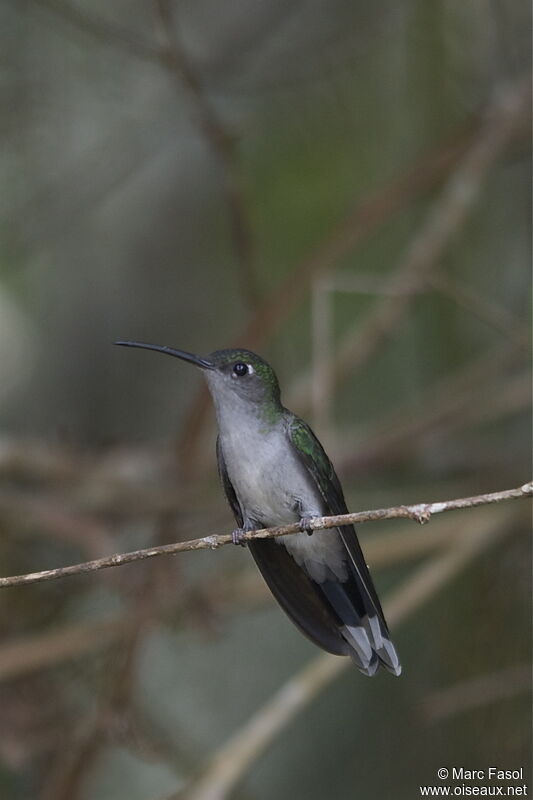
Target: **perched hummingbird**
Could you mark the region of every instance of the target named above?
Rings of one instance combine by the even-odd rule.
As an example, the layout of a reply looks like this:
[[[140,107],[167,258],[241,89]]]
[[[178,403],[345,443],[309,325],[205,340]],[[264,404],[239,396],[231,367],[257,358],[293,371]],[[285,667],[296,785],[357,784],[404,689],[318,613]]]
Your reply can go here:
[[[244,531],[299,522],[302,532],[275,538],[250,540],[248,545],[259,569],[278,602],[298,628],[313,642],[330,653],[350,656],[363,674],[374,675],[380,664],[395,675],[400,675],[401,666],[389,633],[380,602],[353,526],[349,525],[330,530],[308,531],[309,517],[348,513],[341,486],[330,460],[309,426],[281,404],[278,380],[269,364],[253,352],[241,349],[226,349],[213,352],[206,358],[168,347],[129,341],[117,341],[118,345],[155,350],[194,364],[204,371],[215,406],[219,432],[217,442],[218,469],[226,496],[239,526],[232,538],[238,544]]]

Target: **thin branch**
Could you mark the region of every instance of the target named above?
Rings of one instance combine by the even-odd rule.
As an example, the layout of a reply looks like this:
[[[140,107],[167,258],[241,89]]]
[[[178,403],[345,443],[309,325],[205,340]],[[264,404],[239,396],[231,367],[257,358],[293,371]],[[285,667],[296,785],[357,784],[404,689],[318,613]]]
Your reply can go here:
[[[255,762],[295,717],[300,713],[330,684],[353,666],[350,660],[323,653],[314,659],[288,681],[227,741],[209,758],[199,777],[166,800],[225,800]],[[461,539],[444,553],[424,564],[394,592],[384,602],[385,613],[391,624],[396,626],[405,621],[492,543],[506,533],[509,528],[503,523],[502,514],[493,513],[476,526],[469,537]]]
[[[402,518],[414,520],[422,524],[428,522],[432,515],[448,511],[485,505],[533,495],[533,481],[518,488],[445,501],[401,506],[330,516],[309,518],[308,525],[309,530],[317,530],[333,528],[348,524],[358,524],[362,522]],[[172,555],[183,551],[206,550],[215,550],[234,541],[231,534],[216,534],[197,539],[133,551],[65,567],[21,575],[0,578],[0,588],[48,581],[68,576],[97,571],[163,555]],[[299,522],[284,526],[255,530],[244,533],[243,539],[247,541],[252,539],[273,538],[301,532]]]

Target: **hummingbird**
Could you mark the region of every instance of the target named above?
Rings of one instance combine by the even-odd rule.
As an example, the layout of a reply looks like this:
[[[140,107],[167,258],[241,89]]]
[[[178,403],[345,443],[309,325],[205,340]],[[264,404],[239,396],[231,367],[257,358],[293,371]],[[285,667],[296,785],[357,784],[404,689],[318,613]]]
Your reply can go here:
[[[310,530],[310,517],[348,513],[341,485],[330,460],[309,425],[282,405],[278,380],[272,367],[258,355],[246,349],[219,349],[206,357],[165,346],[121,340],[116,345],[154,350],[193,364],[203,371],[215,406],[218,429],[216,449],[219,474],[227,500],[239,526],[232,534],[235,544],[243,544],[242,537],[247,531],[299,522],[300,532],[273,538],[250,540],[246,543],[271,592],[297,628],[324,651],[339,655],[349,655],[363,674],[372,676],[381,665],[396,676],[401,674],[401,665],[389,632],[380,602],[353,525],[345,525],[329,530]]]

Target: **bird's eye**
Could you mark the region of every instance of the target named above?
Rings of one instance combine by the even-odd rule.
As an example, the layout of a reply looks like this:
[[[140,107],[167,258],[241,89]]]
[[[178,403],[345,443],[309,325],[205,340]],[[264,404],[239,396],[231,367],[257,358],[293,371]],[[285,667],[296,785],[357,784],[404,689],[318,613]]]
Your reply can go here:
[[[234,366],[233,368],[233,372],[235,375],[239,377],[243,376],[248,373],[248,367],[245,363],[241,362],[237,362]]]

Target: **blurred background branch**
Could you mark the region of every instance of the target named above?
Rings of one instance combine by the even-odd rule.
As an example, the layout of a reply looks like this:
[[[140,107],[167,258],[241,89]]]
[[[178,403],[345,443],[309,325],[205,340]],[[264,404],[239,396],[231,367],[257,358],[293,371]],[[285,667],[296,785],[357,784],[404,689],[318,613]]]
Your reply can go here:
[[[160,23],[162,44],[162,56],[164,61],[183,84],[186,89],[199,126],[213,153],[219,162],[224,176],[224,182],[231,234],[238,266],[239,281],[244,301],[251,311],[257,306],[260,296],[255,269],[251,223],[248,205],[245,198],[237,155],[237,144],[236,137],[227,131],[220,118],[210,105],[200,81],[183,49],[175,33],[174,8],[173,0],[154,0]]]
[[[531,664],[517,664],[493,673],[489,673],[434,692],[423,700],[422,711],[428,721],[434,723],[441,719],[471,710],[483,705],[495,703],[514,696],[531,693]]]

